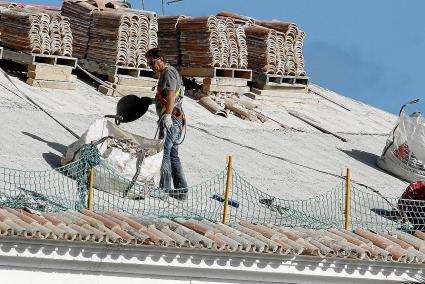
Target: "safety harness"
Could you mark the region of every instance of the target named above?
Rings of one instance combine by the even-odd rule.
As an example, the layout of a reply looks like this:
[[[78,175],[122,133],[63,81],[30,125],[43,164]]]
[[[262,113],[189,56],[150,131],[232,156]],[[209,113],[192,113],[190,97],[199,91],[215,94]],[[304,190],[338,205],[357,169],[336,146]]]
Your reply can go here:
[[[184,134],[181,140],[177,143],[175,144],[179,145],[182,144],[185,138],[186,134],[186,120],[182,105],[184,94],[185,89],[183,85],[181,85],[177,91],[175,93],[174,107],[173,108],[172,115],[174,116],[181,121],[182,121],[181,130]],[[159,115],[158,126],[155,136],[155,138],[157,137],[159,126],[161,123],[166,111],[166,107],[167,101],[163,96],[163,92],[159,93],[154,99],[162,104],[162,108]]]
[[[175,117],[183,121],[183,123],[185,119],[184,117],[184,113],[182,107],[182,103],[184,91],[184,86],[180,86],[178,90],[175,93],[174,100],[174,105],[172,113]],[[165,113],[167,101],[163,96],[163,94],[161,93],[155,97],[155,100],[161,103],[163,106],[160,112],[160,121]]]

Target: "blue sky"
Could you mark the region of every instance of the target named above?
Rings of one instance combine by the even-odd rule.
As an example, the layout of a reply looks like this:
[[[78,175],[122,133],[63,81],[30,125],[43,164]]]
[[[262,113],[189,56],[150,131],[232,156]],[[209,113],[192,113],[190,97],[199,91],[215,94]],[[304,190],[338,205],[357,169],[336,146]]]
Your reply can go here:
[[[330,89],[394,113],[397,113],[400,106],[409,99],[418,98],[425,100],[421,77],[425,75],[425,16],[425,0],[358,0],[354,1],[328,0],[305,0],[301,1],[271,0],[256,1],[252,0],[183,0],[183,1],[164,6],[166,15],[175,15],[180,14],[192,16],[215,14],[222,9],[265,20],[277,19],[297,23],[307,34],[304,47],[306,69],[312,81]],[[161,0],[144,0],[145,9],[161,13]],[[62,5],[59,0],[45,0],[29,1],[24,2],[54,5]],[[134,8],[140,8],[142,0],[130,0]],[[424,102],[418,108],[425,112]]]

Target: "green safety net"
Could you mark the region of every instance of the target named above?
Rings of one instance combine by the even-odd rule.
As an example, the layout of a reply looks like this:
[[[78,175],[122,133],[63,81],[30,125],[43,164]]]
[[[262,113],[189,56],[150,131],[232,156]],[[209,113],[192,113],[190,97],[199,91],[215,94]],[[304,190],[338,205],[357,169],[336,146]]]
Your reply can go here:
[[[67,165],[53,170],[37,171],[27,171],[5,168],[0,168],[0,206],[7,206],[17,208],[29,208],[45,212],[61,211],[70,209],[77,210],[87,206],[90,168],[94,169],[93,190],[93,211],[98,212],[115,211],[133,216],[180,217],[221,221],[223,216],[227,174],[227,168],[208,180],[188,188],[187,193],[179,195],[167,193],[151,184],[134,182],[121,176],[101,160],[96,146],[89,144],[83,147],[77,160]],[[345,221],[345,183],[342,177],[334,188],[323,194],[304,200],[291,200],[275,197],[255,187],[236,170],[232,169],[231,174],[228,207],[226,219],[230,221],[246,220],[255,223],[270,223],[283,226],[312,228],[316,229],[343,228]],[[399,200],[395,198],[386,198],[378,193],[352,184],[350,201],[349,222],[351,228],[392,229],[410,230],[402,221],[398,207]],[[407,214],[411,223],[421,223],[421,211],[416,210],[423,203],[404,208],[413,212],[417,215]],[[414,224],[416,229],[421,228]]]

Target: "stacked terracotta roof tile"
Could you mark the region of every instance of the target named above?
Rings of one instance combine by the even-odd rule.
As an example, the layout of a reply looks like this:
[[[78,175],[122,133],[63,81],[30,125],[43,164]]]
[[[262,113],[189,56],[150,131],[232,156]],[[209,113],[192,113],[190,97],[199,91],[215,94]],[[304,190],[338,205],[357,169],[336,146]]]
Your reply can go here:
[[[145,57],[146,50],[158,46],[157,30],[158,32],[158,23],[155,14],[149,12],[125,8],[117,6],[113,9],[102,6],[100,2],[86,2],[64,1],[62,9],[62,13],[70,17],[72,30],[75,30],[76,37],[73,43],[76,48],[78,58],[83,58],[100,63],[112,65],[147,68],[147,61]]]
[[[156,21],[150,19],[146,15],[134,12],[119,10],[105,10],[103,11],[94,11],[92,14],[92,19],[90,27],[90,33],[86,58],[94,61],[111,65],[127,66],[132,67],[147,67],[147,61],[145,57],[145,52],[149,49],[157,46],[157,39],[156,35],[157,25]]]
[[[421,263],[425,262],[425,233],[418,231],[413,235],[401,232],[375,233],[360,229],[350,231],[334,229],[326,230],[312,230],[308,229],[279,227],[269,224],[265,225],[253,224],[246,222],[232,223],[225,225],[204,220],[169,219],[152,217],[128,217],[116,212],[96,213],[84,209],[80,212],[70,211],[55,213],[30,213],[22,209],[15,209],[4,207],[0,209],[0,237],[18,237],[40,239],[51,239],[98,243],[118,244],[135,246],[140,245],[152,245],[170,247],[183,247],[235,252],[263,253],[281,255],[306,255],[322,257],[338,257],[355,259]]]
[[[22,8],[14,7],[16,8],[4,9],[1,12],[1,28],[2,46],[7,47],[11,49],[29,53],[70,56],[72,55],[72,33],[70,27],[69,19],[57,13],[41,9],[28,7]]]
[[[78,1],[64,1],[62,7],[62,14],[70,19],[70,25],[72,30],[73,36],[73,41],[72,43],[74,52],[74,56],[78,58],[84,58],[87,51],[87,47],[89,39],[89,32],[91,16],[92,11],[98,10],[98,8],[88,2],[84,1],[76,2]]]
[[[241,29],[237,29],[234,19],[211,16],[206,17],[188,17],[178,20],[178,28],[181,33],[180,38],[181,66],[188,67],[226,67],[246,69],[248,64],[247,57],[247,48],[245,38],[245,32]]]
[[[305,36],[305,34],[295,23],[287,23],[275,20],[271,21],[262,21],[228,12],[220,12],[217,16],[233,18],[236,23],[244,28],[246,37],[246,41],[248,52],[248,68],[261,73],[296,76],[306,76],[303,52],[302,50]]]
[[[174,66],[178,66],[180,63],[180,56],[179,45],[180,35],[178,29],[178,21],[185,16],[159,16],[158,19],[158,46],[161,48],[165,55],[166,62]]]

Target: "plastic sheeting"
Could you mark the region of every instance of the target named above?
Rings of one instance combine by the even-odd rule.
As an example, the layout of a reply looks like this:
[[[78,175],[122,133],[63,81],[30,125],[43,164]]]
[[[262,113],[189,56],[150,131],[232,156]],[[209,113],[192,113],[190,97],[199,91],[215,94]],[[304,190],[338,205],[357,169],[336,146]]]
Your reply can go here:
[[[410,182],[421,181],[425,181],[425,119],[420,113],[415,112],[408,116],[404,111],[404,106],[401,111],[397,124],[389,136],[382,154],[378,159],[377,163],[379,167]]]

